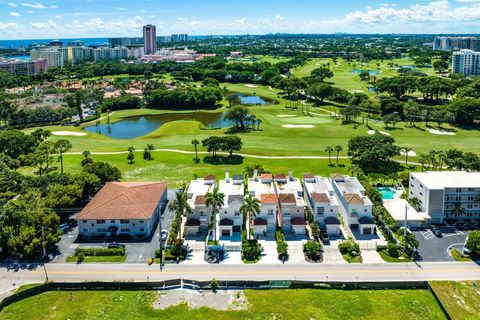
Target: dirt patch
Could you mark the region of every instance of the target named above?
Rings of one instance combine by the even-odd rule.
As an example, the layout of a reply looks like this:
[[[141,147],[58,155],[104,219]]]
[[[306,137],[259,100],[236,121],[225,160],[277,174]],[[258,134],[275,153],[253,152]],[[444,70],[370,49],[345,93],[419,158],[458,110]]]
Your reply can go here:
[[[154,302],[153,307],[157,309],[165,309],[171,306],[182,304],[187,304],[189,308],[195,309],[197,308],[206,307],[217,310],[246,310],[248,306],[247,299],[242,291],[236,290],[220,290],[215,293],[212,291],[201,291],[182,289],[176,289],[159,293],[158,299]]]

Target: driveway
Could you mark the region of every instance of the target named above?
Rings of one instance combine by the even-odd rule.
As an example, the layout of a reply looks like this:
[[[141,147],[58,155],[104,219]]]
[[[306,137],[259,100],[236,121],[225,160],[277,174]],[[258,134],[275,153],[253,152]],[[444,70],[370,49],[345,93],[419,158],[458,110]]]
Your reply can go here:
[[[453,245],[459,245],[464,243],[468,233],[468,230],[461,230],[458,228],[452,226],[438,227],[444,236],[440,238],[435,236],[431,230],[431,229],[416,231],[412,231],[419,242],[419,246],[418,251],[422,261],[455,261],[448,253],[448,248]]]
[[[294,236],[290,235],[285,235],[286,241],[288,245],[288,253],[289,257],[286,263],[291,264],[305,264],[307,263],[303,252],[303,247],[304,243],[308,241],[308,239],[307,235],[298,235]]]

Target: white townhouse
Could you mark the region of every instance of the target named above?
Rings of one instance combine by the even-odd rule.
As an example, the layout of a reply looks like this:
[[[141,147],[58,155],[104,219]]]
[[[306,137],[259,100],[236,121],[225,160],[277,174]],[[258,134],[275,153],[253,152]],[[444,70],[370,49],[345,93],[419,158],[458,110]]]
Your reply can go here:
[[[219,181],[219,191],[225,195],[224,200],[224,204],[219,211],[217,219],[217,234],[224,237],[230,237],[234,235],[234,233],[242,233],[243,217],[240,211],[240,209],[244,202],[244,196],[245,188],[242,175],[234,175],[230,178],[228,170],[225,175],[225,179]]]
[[[167,202],[167,184],[163,182],[108,182],[82,210],[73,217],[77,221],[79,235],[85,239],[97,239],[123,237],[129,237],[133,239],[144,239],[151,235],[154,231],[161,213]]]
[[[261,174],[260,177],[255,169],[253,178],[248,178],[248,193],[260,201],[260,213],[255,217],[253,219],[254,234],[256,237],[261,236],[274,236],[277,224],[277,217],[276,219],[278,201],[273,182],[273,178],[272,174]]]
[[[203,178],[197,178],[196,180],[192,180],[187,190],[188,203],[192,209],[192,213],[187,214],[185,227],[187,235],[197,235],[201,232],[207,233],[210,222],[211,212],[211,208],[206,208],[206,194],[214,190],[216,183],[216,177],[213,175],[208,175]]]
[[[431,223],[442,223],[448,220],[476,220],[480,219],[480,172],[450,171],[429,171],[425,172],[414,172],[410,173],[409,186],[409,198],[417,198],[421,211],[429,215],[431,219]]]
[[[306,233],[305,207],[304,192],[299,178],[293,178],[293,173],[290,169],[288,173],[288,177],[283,174],[275,175],[274,184],[278,200],[278,223],[286,234],[287,233],[302,235]]]
[[[365,189],[355,177],[346,176],[339,174],[332,174],[331,179],[332,185],[340,204],[340,212],[345,224],[353,231],[358,231],[362,234],[375,234],[376,230],[374,222],[372,218],[372,211],[373,205],[371,201],[365,194]]]
[[[340,235],[341,231],[340,226],[341,224],[338,218],[339,208],[339,202],[335,196],[335,192],[329,179],[325,177],[317,176],[307,173],[303,174],[303,182],[305,193],[305,198],[311,209],[315,220],[323,230],[324,228],[329,235]]]

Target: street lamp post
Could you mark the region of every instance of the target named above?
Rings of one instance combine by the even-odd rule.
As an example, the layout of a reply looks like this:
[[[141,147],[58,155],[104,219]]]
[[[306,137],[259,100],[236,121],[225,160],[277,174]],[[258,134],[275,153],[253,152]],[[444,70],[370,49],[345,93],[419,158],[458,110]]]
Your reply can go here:
[[[405,212],[404,229],[404,239],[403,250],[404,254],[406,250],[406,241],[407,225],[407,219],[408,211],[408,207],[409,206],[405,205]]]
[[[162,246],[162,231],[161,233],[162,227],[162,217],[160,212],[159,223],[159,257],[160,271],[162,271],[162,259],[163,255]]]

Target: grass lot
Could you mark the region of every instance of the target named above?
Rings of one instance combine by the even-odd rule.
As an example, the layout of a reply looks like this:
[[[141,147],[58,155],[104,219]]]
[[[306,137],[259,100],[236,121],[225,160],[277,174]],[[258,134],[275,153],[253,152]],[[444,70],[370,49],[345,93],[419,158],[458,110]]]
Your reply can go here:
[[[348,254],[343,254],[342,256],[344,260],[348,262],[349,263],[361,263],[361,255],[353,257]]]
[[[122,255],[124,256],[85,256],[83,261],[82,263],[117,263],[125,262],[127,255]],[[78,262],[77,260],[78,256],[71,256],[67,257],[66,262]]]
[[[479,319],[480,311],[480,289],[475,290],[472,286],[472,281],[455,282],[451,281],[443,281],[441,282],[431,282],[430,284],[449,314],[454,320]]]
[[[384,261],[391,263],[399,263],[412,262],[407,256],[403,255],[403,256],[398,258],[390,256],[387,251],[388,250],[382,250],[378,251],[379,254]]]
[[[50,292],[26,299],[5,308],[0,315],[0,319],[155,319],[313,319],[358,319],[367,317],[371,319],[444,319],[443,315],[432,295],[427,290],[319,290],[304,289],[300,290],[250,290],[244,291],[249,303],[248,311],[216,311],[208,308],[190,309],[184,304],[176,306],[163,310],[156,310],[152,309],[152,303],[156,298],[156,294],[151,292],[127,291],[76,292]]]

